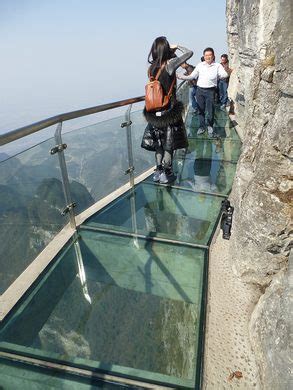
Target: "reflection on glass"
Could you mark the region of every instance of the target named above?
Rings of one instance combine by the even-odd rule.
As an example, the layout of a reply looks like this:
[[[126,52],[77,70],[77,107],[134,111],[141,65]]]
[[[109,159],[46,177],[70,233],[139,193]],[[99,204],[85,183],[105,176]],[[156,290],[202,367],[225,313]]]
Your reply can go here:
[[[1,242],[0,251],[0,295],[4,292],[64,226],[68,222],[67,218],[61,215],[61,211],[65,208],[65,202],[57,155],[51,155],[50,151],[55,145],[55,141],[51,139],[0,163],[0,238]],[[80,193],[84,193],[84,188],[79,188]]]
[[[193,160],[189,159],[190,160],[185,160],[183,165],[176,159],[174,163],[174,170],[177,174],[177,179],[175,183],[178,186],[185,188],[189,188],[196,192],[203,192],[227,195],[231,190],[236,168],[236,164],[218,160],[200,159]]]
[[[134,157],[135,176],[139,175],[153,166],[154,166],[154,153],[148,151],[142,148],[141,147],[141,143],[145,128],[147,124],[143,114],[142,110],[139,111],[131,112],[131,119],[132,123],[131,127],[132,131],[133,159]]]
[[[231,139],[235,140],[240,141],[240,139],[234,127],[233,123],[226,112],[216,109],[215,113],[214,128],[214,132],[217,138],[227,139]],[[198,136],[197,131],[199,127],[199,119],[197,115],[193,115],[189,111],[186,121],[186,125],[188,138],[189,137],[201,139],[204,138],[208,138],[208,134],[206,133],[202,135]]]
[[[87,283],[84,265],[84,263],[79,243],[77,240],[74,243],[74,247],[77,261],[78,269],[78,277],[79,277],[83,292],[85,298],[90,304],[92,303],[90,295],[89,295]]]
[[[206,244],[213,229],[213,225],[217,219],[221,202],[221,198],[202,194],[197,194],[172,188],[150,184],[141,184],[135,188],[136,218],[137,228],[139,233],[147,235],[184,241],[201,244]],[[86,221],[85,226],[94,226],[130,232],[132,231],[131,216],[131,208],[129,196],[126,194]]]
[[[65,155],[68,173],[71,183],[71,187],[83,186],[91,196],[84,200],[83,193],[76,193],[72,200],[77,203],[76,214],[80,213],[96,202],[128,182],[128,176],[124,174],[128,167],[127,145],[126,140],[125,129],[121,129],[121,123],[125,121],[123,116],[122,116],[69,132],[62,135],[63,140],[68,146],[65,151]]]
[[[212,140],[203,139],[199,143],[199,140],[191,140],[194,142],[190,142],[189,149],[186,154],[176,154],[176,157],[174,161],[174,170],[177,175],[177,179],[175,183],[178,186],[191,189],[197,192],[203,192],[223,194],[227,195],[231,189],[236,167],[236,164],[224,161],[220,158],[224,153],[224,149],[221,147],[223,143],[219,140],[210,141]]]
[[[226,161],[237,162],[241,152],[241,142],[237,140],[225,139],[191,138],[188,139],[189,145],[187,150],[183,157],[186,159],[195,159],[200,157],[201,151],[202,149],[206,149],[205,152],[205,158],[215,160],[222,160]],[[175,159],[179,158],[182,159],[182,152],[175,154]],[[210,144],[210,146],[206,145]]]

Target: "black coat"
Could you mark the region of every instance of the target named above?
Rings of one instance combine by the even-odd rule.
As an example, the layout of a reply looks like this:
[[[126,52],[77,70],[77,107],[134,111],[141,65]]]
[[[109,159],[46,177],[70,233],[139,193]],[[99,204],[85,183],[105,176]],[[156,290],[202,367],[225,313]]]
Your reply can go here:
[[[159,147],[163,146],[163,149],[171,152],[174,150],[188,147],[188,143],[186,133],[185,126],[182,119],[183,104],[177,100],[170,109],[163,111],[161,116],[157,116],[152,112],[148,112],[144,109],[143,113],[148,123],[148,125],[144,133],[141,146],[148,150],[155,151]]]

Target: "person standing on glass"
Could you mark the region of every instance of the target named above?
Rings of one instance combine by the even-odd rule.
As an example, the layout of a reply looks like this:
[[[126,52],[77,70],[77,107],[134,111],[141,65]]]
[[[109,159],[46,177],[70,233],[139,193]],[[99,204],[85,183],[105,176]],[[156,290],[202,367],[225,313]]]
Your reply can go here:
[[[173,84],[173,87],[168,105],[162,109],[154,111],[147,111],[145,106],[143,112],[148,124],[143,137],[141,146],[149,150],[152,150],[145,143],[147,133],[151,133],[154,143],[154,147],[156,163],[156,169],[153,177],[153,181],[165,184],[173,182],[176,178],[173,172],[172,163],[174,150],[188,147],[188,144],[185,127],[182,119],[183,103],[176,100],[176,70],[193,55],[192,51],[178,45],[174,45],[170,46],[166,37],[159,37],[154,40],[148,56],[149,67],[148,72],[149,77],[155,78],[159,74],[158,80],[160,81],[165,97]],[[175,53],[178,49],[182,53],[179,57]]]
[[[226,54],[222,54],[221,56],[220,63],[229,76],[226,78],[219,79],[218,83],[219,93],[219,98],[221,106],[221,109],[226,109],[224,108],[229,107],[228,93],[227,92],[229,81],[229,77],[232,71],[232,69],[230,69],[229,64],[228,55]]]
[[[176,76],[180,79],[185,80],[197,79],[197,91],[196,96],[199,113],[199,119],[200,125],[197,134],[199,135],[204,133],[206,125],[205,122],[205,117],[207,114],[207,130],[210,137],[214,136],[213,124],[214,124],[215,95],[218,79],[227,78],[228,75],[223,66],[215,62],[215,57],[213,48],[209,47],[203,51],[204,61],[199,63],[194,70],[189,76],[180,75]]]

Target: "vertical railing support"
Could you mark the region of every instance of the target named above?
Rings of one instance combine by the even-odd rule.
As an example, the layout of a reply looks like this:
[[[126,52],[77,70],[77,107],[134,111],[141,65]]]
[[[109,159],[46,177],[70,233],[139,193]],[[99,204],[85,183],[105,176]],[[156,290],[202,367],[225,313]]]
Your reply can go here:
[[[132,123],[130,119],[130,114],[132,106],[130,104],[125,114],[125,121],[121,125],[122,128],[126,127],[127,146],[128,154],[128,170],[124,173],[129,174],[130,192],[130,203],[131,209],[132,227],[134,234],[137,234],[137,230],[136,209],[135,201],[134,178],[134,169],[135,171],[133,158],[132,137],[132,132],[131,127]],[[135,238],[135,245],[138,246],[137,238]]]
[[[121,125],[122,128],[126,127],[127,146],[128,154],[128,168],[125,173],[129,174],[129,178],[130,186],[134,187],[134,169],[133,157],[132,140],[131,125],[132,123],[130,119],[130,114],[132,106],[130,104],[125,114],[125,121]]]
[[[62,179],[63,192],[65,197],[66,205],[65,209],[62,211],[62,215],[69,213],[70,226],[76,230],[75,216],[73,209],[75,207],[75,203],[72,202],[71,197],[69,181],[67,168],[64,154],[64,150],[68,146],[62,142],[61,132],[62,130],[62,121],[57,126],[55,133],[55,138],[56,146],[51,149],[50,153],[52,154],[58,153],[58,156],[61,173]]]

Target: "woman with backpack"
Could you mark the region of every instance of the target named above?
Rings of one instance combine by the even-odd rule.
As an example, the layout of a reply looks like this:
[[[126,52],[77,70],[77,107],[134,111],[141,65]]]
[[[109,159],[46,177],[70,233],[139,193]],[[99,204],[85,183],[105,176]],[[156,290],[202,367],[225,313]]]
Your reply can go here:
[[[148,74],[150,81],[146,87],[146,91],[144,115],[148,123],[143,138],[141,146],[145,149],[155,151],[156,169],[153,177],[153,181],[165,184],[172,182],[176,179],[172,169],[172,162],[174,149],[186,148],[188,144],[185,127],[182,118],[183,104],[176,99],[176,70],[193,55],[192,51],[178,45],[170,47],[169,43],[165,37],[157,37],[153,43],[148,58],[149,65]],[[177,49],[182,52],[180,56],[174,55]]]

